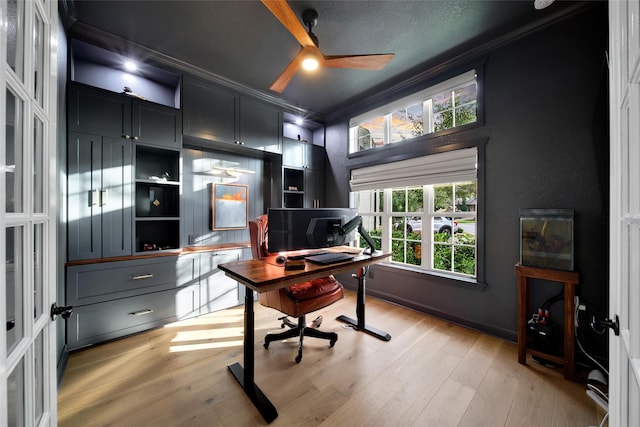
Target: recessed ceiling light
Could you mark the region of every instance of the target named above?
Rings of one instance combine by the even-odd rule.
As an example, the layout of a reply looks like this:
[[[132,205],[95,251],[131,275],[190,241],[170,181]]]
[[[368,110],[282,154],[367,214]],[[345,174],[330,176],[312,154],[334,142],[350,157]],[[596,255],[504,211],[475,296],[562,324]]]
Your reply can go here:
[[[302,118],[296,118],[295,124],[296,123],[298,125],[302,125],[304,122]]]
[[[541,10],[546,8],[551,5],[554,1],[555,0],[534,0],[534,8],[538,10]]]

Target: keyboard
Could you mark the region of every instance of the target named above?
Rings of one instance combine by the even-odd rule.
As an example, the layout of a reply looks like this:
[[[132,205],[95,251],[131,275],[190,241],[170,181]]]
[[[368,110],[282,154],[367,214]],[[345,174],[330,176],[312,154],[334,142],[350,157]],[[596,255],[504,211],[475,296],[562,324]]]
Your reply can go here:
[[[313,255],[304,257],[306,260],[313,263],[324,265],[338,263],[352,260],[355,257],[352,255],[341,253],[327,253],[325,254]]]

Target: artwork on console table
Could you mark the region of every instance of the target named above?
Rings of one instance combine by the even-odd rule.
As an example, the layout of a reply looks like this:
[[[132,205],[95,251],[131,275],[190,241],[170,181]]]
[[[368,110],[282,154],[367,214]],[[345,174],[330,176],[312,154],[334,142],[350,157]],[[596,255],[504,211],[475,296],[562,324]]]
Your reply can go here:
[[[212,230],[244,229],[248,227],[248,186],[236,184],[225,184],[213,183],[212,188]]]

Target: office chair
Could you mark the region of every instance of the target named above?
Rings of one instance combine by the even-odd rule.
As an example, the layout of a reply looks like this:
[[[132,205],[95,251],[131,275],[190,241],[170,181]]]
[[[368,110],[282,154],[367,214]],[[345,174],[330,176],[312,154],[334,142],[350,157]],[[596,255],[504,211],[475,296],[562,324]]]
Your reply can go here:
[[[338,338],[337,332],[324,332],[315,328],[321,324],[321,316],[314,320],[315,327],[306,326],[306,314],[313,312],[330,305],[344,297],[343,286],[332,275],[324,278],[314,279],[310,281],[299,283],[285,288],[258,293],[258,300],[260,304],[277,310],[285,314],[282,318],[282,328],[289,326],[289,330],[279,333],[270,333],[265,336],[264,347],[268,349],[270,342],[282,340],[288,338],[299,337],[298,354],[295,359],[296,363],[300,363],[302,355],[303,340],[304,336],[326,339],[330,341],[330,347],[333,347]],[[253,259],[260,259],[271,255],[267,249],[268,215],[262,215],[255,220],[249,222],[250,236]],[[295,317],[298,321],[297,325],[286,317],[287,316]]]

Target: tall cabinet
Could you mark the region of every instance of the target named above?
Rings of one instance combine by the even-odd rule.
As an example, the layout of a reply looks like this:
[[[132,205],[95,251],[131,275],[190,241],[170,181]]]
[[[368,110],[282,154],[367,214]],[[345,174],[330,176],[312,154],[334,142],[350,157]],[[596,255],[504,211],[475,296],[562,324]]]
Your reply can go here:
[[[182,132],[180,110],[112,92],[72,82],[69,88],[68,117],[68,260],[72,261],[123,256],[150,250],[175,249],[180,247],[180,211],[179,207],[180,155]]]
[[[324,148],[305,141],[288,138],[284,138],[283,145],[283,208],[317,208],[324,207],[324,188],[325,152]]]

